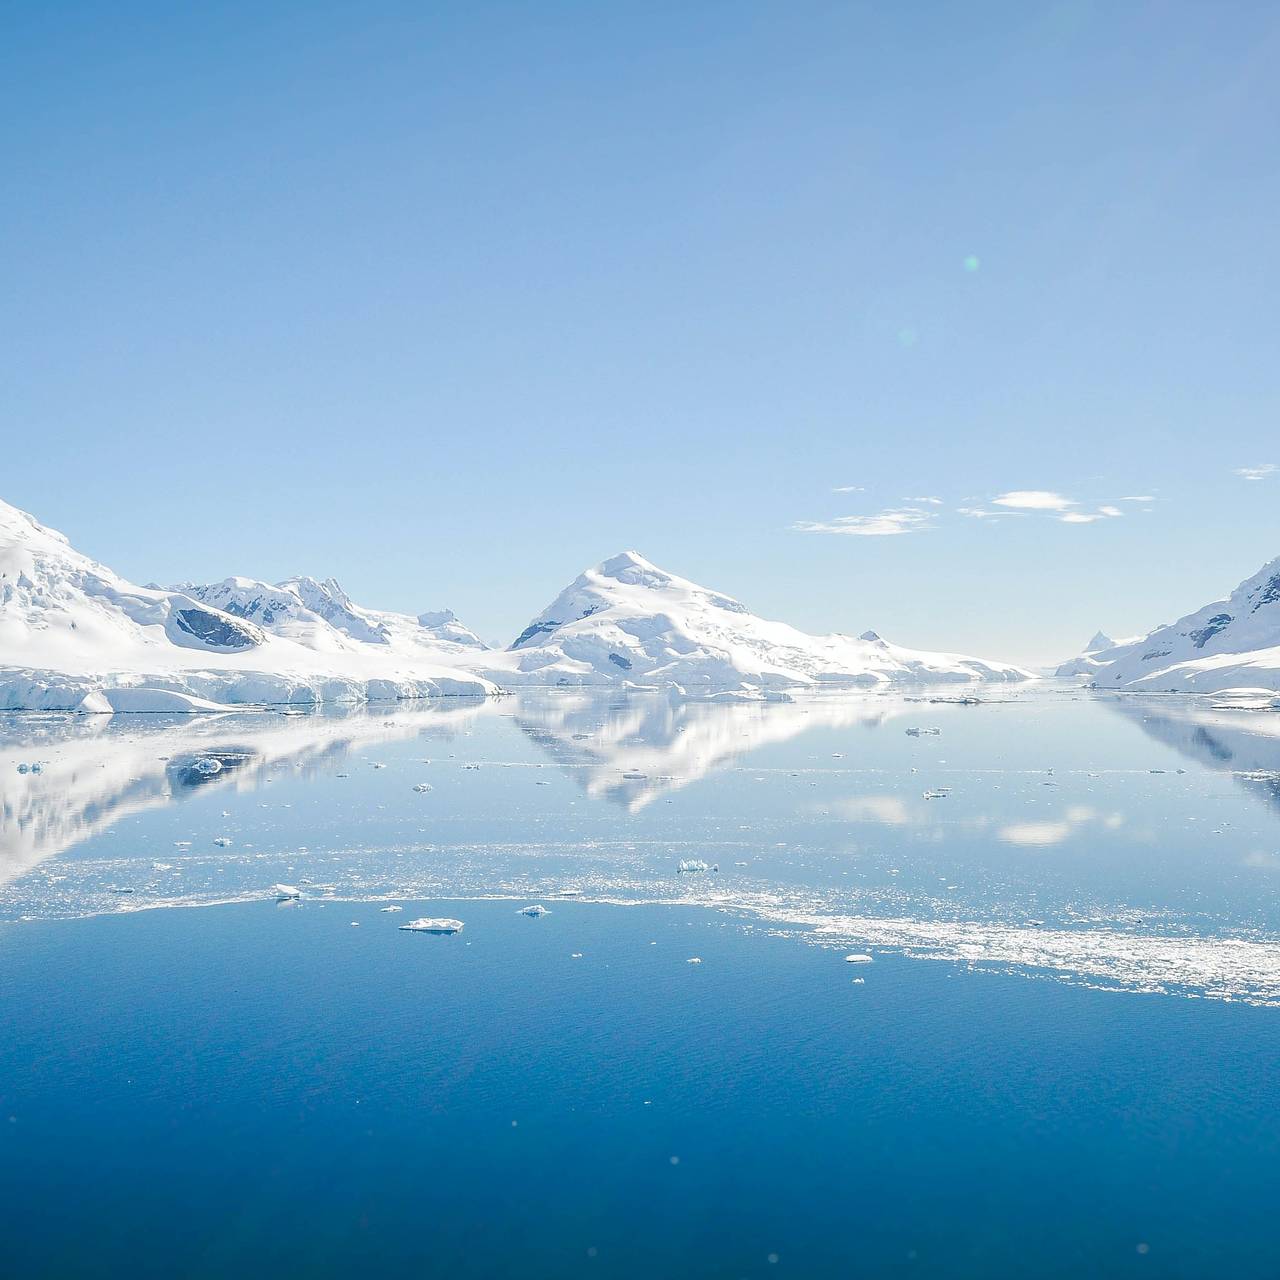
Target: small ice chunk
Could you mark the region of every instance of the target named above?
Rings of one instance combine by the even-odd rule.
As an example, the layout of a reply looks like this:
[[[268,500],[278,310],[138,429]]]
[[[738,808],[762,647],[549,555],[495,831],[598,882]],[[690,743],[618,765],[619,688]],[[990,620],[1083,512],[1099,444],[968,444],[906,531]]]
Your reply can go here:
[[[550,914],[549,909],[540,904],[533,904],[519,909],[518,914],[535,918],[544,916]]]
[[[870,963],[874,960],[871,955],[863,953],[852,953],[845,956],[846,963],[855,963],[859,964]]]
[[[403,911],[402,907],[398,905],[390,905],[380,909],[384,913],[398,913]]]
[[[431,792],[433,788],[430,784],[424,782],[416,784],[412,788],[415,793],[424,793]]]
[[[299,899],[302,895],[302,891],[297,887],[292,885],[281,883],[277,883],[273,887],[277,900],[282,900]]]
[[[230,847],[233,841],[228,837],[224,836],[221,836],[214,838],[213,843],[219,847]]]
[[[677,869],[677,874],[696,873],[707,872],[713,870],[710,864],[700,859],[683,859],[678,862]]]
[[[423,917],[411,921],[399,927],[401,931],[411,931],[445,935],[460,932],[464,927],[464,922],[450,918],[439,918]]]
[[[195,761],[191,766],[192,771],[203,776],[213,776],[223,771],[223,764],[214,757],[204,757]]]
[[[699,965],[702,963],[702,959],[699,957],[691,957],[685,962],[692,965]]]

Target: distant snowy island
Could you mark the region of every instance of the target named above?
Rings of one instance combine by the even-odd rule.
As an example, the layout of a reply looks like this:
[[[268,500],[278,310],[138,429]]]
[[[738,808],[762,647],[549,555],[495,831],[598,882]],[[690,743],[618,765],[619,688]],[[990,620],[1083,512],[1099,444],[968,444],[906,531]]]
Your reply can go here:
[[[1023,682],[1037,677],[1011,663],[896,646],[872,632],[815,636],[756,615],[735,599],[664,571],[634,551],[623,552],[582,573],[504,649],[491,649],[448,610],[403,614],[357,606],[334,580],[296,577],[274,584],[244,577],[163,587],[135,585],[71,547],[66,537],[0,501],[0,709],[105,712],[219,711],[232,706],[298,706],[460,695],[484,696],[528,686],[660,689],[689,698],[777,699],[797,690]],[[1221,601],[1136,641],[1116,643],[1100,632],[1080,656],[1057,671],[1111,689],[1210,691],[1232,688],[1280,689],[1280,563],[1277,559]]]
[[[298,577],[274,584],[239,576],[208,584],[186,582],[167,588],[135,585],[72,547],[64,536],[0,501],[0,708],[97,712],[209,711],[244,705],[308,705],[454,695],[488,695],[519,686],[658,688],[693,697],[783,697],[786,690],[827,686],[878,687],[904,683],[1021,681],[1035,678],[1030,672],[1008,663],[902,648],[873,634],[814,636],[752,614],[741,602],[661,570],[635,552],[625,552],[582,574],[503,651],[489,648],[448,610],[409,615],[360,607],[332,580]]]

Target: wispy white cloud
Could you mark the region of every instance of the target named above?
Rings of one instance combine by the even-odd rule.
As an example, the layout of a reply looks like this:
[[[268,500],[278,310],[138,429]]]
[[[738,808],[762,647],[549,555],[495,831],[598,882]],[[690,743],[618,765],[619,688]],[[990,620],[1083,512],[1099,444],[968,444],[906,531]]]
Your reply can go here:
[[[802,532],[836,534],[850,536],[891,536],[923,531],[931,527],[934,519],[933,513],[915,509],[888,510],[870,515],[857,515],[838,517],[828,521],[811,521],[797,522],[792,528]]]
[[[1107,518],[1101,513],[1068,512],[1058,517],[1061,522],[1072,524],[1086,524],[1095,522]]]
[[[1099,506],[1098,513],[1103,516],[1114,518],[1123,516],[1123,511],[1119,508],[1109,505]]]
[[[1118,501],[1148,503],[1158,500],[1152,495],[1126,495],[1119,498]]]
[[[1020,517],[1029,514],[1022,511],[1005,510],[997,511],[988,510],[980,507],[972,507],[966,506],[956,508],[956,513],[969,518],[997,520],[1008,517]]]
[[[1248,481],[1259,481],[1265,479],[1280,470],[1277,464],[1268,463],[1259,465],[1236,468],[1234,474]]]
[[[1009,491],[991,500],[996,505],[1016,509],[1046,511],[1064,511],[1076,505],[1073,500],[1055,492],[1038,490]]]
[[[926,496],[922,497],[907,497],[902,499],[904,502],[940,506],[944,505],[941,498],[933,496]]]
[[[833,488],[832,492],[840,493],[862,492],[866,490],[863,486],[847,485]]]

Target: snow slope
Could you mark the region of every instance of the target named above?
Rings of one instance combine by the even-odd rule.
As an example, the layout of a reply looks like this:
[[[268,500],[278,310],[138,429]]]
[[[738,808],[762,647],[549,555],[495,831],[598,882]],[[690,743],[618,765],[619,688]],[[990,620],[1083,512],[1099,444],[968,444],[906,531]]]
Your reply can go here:
[[[1102,688],[1148,691],[1205,692],[1242,687],[1280,691],[1280,558],[1276,558],[1238,586],[1226,599],[1214,602],[1168,625],[1160,627],[1141,638],[1087,655],[1092,661],[1093,683]],[[1058,674],[1074,674],[1063,667]]]
[[[732,689],[776,689],[819,684],[877,686],[900,682],[1023,680],[1034,678],[1031,673],[1010,665],[951,654],[916,651],[892,645],[870,632],[857,639],[845,635],[811,636],[788,625],[759,618],[738,601],[668,573],[629,550],[583,573],[529,624],[506,652],[485,654],[485,672],[504,685],[533,684],[675,686],[693,694]]]
[[[450,610],[413,616],[358,607],[332,577],[322,582],[310,577],[294,577],[274,585],[248,578],[234,577],[212,584],[179,584],[172,588],[210,606],[321,652],[351,652],[366,644],[412,656],[438,659],[443,653],[455,657],[469,656],[469,651],[488,648],[478,636],[460,623]]]
[[[1080,675],[1092,675],[1099,667],[1098,655],[1115,648],[1119,645],[1132,643],[1137,637],[1117,642],[1100,629],[1091,639],[1080,654],[1057,667],[1054,674],[1061,677]]]
[[[454,648],[401,652],[393,646],[365,644],[310,646],[197,600],[183,591],[138,587],[73,549],[64,537],[15,508],[0,501],[0,708],[163,711],[207,709],[228,704],[383,700],[443,694],[495,692],[492,683],[448,665]]]

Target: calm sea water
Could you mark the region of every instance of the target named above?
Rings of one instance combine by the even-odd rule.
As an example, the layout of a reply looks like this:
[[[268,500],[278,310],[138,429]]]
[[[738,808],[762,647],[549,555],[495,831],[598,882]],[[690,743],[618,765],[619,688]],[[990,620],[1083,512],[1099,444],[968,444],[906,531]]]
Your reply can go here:
[[[414,1275],[469,1276],[1208,1276],[1273,1276],[1280,1025],[1280,717],[1224,712],[1179,699],[1096,699],[1052,688],[977,707],[864,696],[755,707],[564,694],[343,716],[84,719],[10,716],[0,736],[0,1272],[17,1276]],[[396,926],[423,913],[465,920],[452,938],[403,933]],[[301,902],[275,903],[276,881],[302,888]]]

